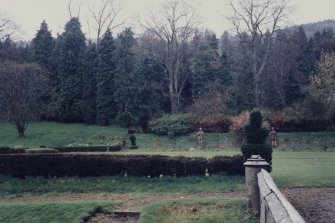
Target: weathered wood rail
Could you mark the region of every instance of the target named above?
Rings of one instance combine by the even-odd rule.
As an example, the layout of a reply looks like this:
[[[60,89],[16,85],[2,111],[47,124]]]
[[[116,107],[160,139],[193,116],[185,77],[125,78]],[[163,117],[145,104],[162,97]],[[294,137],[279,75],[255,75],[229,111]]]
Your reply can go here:
[[[265,169],[269,169],[269,163],[268,163],[258,155],[252,155],[244,164],[245,168],[246,182],[248,199],[247,202],[247,209],[248,213],[256,216],[260,216],[260,223],[305,223],[304,219],[301,216],[295,209],[287,200],[277,187],[273,180],[271,176]]]
[[[304,219],[301,216],[280,191],[277,187],[269,173],[263,169],[257,174],[258,179],[258,183],[260,192],[260,222],[263,223],[305,223]]]

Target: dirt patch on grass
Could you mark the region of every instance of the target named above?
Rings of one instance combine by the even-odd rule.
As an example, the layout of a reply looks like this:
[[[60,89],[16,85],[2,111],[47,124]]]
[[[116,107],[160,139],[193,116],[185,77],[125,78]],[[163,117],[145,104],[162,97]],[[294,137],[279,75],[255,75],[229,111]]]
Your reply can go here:
[[[321,188],[319,189],[287,189],[282,191],[287,198],[302,216],[306,222],[311,223],[335,223],[335,188]]]
[[[85,222],[89,223],[129,223],[136,223],[139,217],[139,213],[138,215],[132,215],[125,213],[126,214],[118,213],[101,213],[97,214]]]

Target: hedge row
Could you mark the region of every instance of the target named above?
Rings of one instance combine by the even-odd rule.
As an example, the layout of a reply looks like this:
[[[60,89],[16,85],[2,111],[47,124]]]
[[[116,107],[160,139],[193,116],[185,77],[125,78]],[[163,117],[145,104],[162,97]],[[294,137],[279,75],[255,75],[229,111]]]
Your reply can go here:
[[[122,147],[122,144],[121,143],[117,144],[108,146],[75,146],[55,147],[51,147],[49,148],[55,149],[60,152],[105,152],[120,151]]]
[[[12,154],[25,153],[26,151],[26,149],[24,148],[13,148],[0,146],[0,154]]]
[[[29,153],[55,153],[60,152],[64,153],[69,152],[108,152],[121,151],[122,147],[121,143],[119,144],[108,146],[78,146],[58,147],[42,148],[36,149],[20,148],[0,147],[0,154],[8,154]]]
[[[72,176],[86,177],[87,176],[101,176],[105,175],[116,176],[133,176],[158,177],[162,175],[167,176],[175,176],[180,177],[200,175],[205,175],[207,169],[209,175],[227,175],[244,174],[243,161],[242,156],[227,157],[219,156],[209,159],[198,157],[172,157],[156,155],[152,156],[144,155],[123,155],[101,154],[66,154],[56,153],[54,154],[10,154],[0,155],[0,173],[24,178],[26,176],[42,176],[49,177]]]

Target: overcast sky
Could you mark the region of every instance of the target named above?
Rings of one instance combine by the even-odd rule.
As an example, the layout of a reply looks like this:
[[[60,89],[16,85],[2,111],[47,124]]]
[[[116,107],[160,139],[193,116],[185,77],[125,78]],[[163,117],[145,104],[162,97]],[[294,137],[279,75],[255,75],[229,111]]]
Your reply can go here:
[[[19,39],[29,40],[33,38],[39,28],[42,21],[46,20],[54,36],[58,33],[62,33],[65,23],[69,20],[69,16],[67,8],[67,4],[68,0],[0,0],[0,9],[1,13],[5,13],[11,17],[21,29],[21,34]],[[297,8],[295,10],[288,19],[287,25],[300,24],[314,22],[327,19],[335,19],[335,0],[292,0],[292,4]],[[228,0],[191,0],[198,6],[198,10],[202,20],[201,26],[208,28],[213,31],[218,35],[222,34],[224,30],[229,30],[229,25],[225,18],[229,13],[229,7],[227,7]],[[136,15],[145,15],[148,9],[157,7],[166,0],[120,0],[123,9],[120,19],[128,18],[126,25],[135,27],[135,24],[132,18]],[[85,20],[88,13],[85,6],[82,6],[80,16],[82,23],[84,32],[87,34],[86,24]],[[75,3],[83,0],[72,0],[74,6],[73,11],[76,12]],[[98,0],[94,0],[94,2],[101,2]]]

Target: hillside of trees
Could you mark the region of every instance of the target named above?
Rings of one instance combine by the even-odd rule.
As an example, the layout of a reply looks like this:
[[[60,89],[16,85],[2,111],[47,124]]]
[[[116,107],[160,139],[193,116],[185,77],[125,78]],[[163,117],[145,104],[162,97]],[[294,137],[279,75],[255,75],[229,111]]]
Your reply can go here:
[[[307,35],[305,29],[312,30],[311,25],[300,26],[290,30],[265,30],[261,33],[244,31],[233,34],[226,32],[219,37],[209,30],[201,31],[184,17],[183,8],[175,2],[171,6],[174,10],[170,17],[143,22],[144,32],[136,36],[130,27],[116,35],[110,27],[99,35],[97,41],[93,41],[84,34],[81,28],[81,22],[77,17],[73,17],[65,24],[64,31],[57,36],[52,36],[47,23],[43,21],[34,38],[27,45],[13,41],[12,35],[2,35],[0,41],[0,100],[2,119],[11,121],[18,127],[25,129],[27,120],[47,120],[70,123],[78,122],[90,124],[107,125],[117,122],[126,125],[136,125],[147,126],[149,121],[165,114],[191,113],[197,117],[200,123],[211,122],[221,123],[225,120],[256,108],[262,110],[273,126],[280,126],[284,129],[321,130],[333,127],[335,122],[335,95],[334,90],[335,52],[335,41],[334,30],[329,28]],[[186,23],[180,24],[177,19],[186,19]]]
[[[302,24],[301,26],[303,27],[307,37],[309,38],[313,36],[316,32],[321,32],[325,29],[329,29],[329,28],[334,30],[335,28],[335,20],[324,20],[322,21],[321,21],[313,23]],[[296,26],[292,28],[294,29],[298,27]]]

